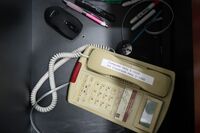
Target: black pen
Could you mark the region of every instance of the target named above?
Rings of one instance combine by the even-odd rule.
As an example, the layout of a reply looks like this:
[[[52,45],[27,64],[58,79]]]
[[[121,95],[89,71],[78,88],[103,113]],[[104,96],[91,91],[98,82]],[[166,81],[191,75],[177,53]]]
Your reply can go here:
[[[75,3],[79,6],[85,9],[98,15],[112,22],[115,21],[115,16],[112,14],[100,8],[85,0],[76,0]]]

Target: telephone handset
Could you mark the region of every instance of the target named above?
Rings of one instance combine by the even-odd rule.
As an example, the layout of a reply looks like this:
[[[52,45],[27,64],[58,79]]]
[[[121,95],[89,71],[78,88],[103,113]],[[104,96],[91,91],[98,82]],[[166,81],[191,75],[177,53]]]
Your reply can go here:
[[[174,88],[175,75],[172,71],[147,63],[133,59],[111,52],[91,46],[86,49],[83,54],[85,56],[80,58],[77,62],[71,77],[67,98],[69,102],[86,110],[96,114],[108,120],[137,132],[142,133],[148,132],[149,133],[153,132],[157,132],[165,116],[168,109],[173,92]]]
[[[146,63],[146,67],[145,64],[139,64],[138,61],[134,62],[129,62],[129,63],[121,56],[117,55],[113,55],[109,53],[102,50],[93,50],[91,54],[87,64],[88,68],[100,74],[103,74],[113,76],[119,78],[123,80],[126,80],[139,86],[146,91],[162,97],[166,96],[170,88],[171,83],[171,79],[170,76],[157,71],[150,68]],[[161,89],[160,85],[161,86],[163,87]],[[101,55],[103,56],[98,56]]]

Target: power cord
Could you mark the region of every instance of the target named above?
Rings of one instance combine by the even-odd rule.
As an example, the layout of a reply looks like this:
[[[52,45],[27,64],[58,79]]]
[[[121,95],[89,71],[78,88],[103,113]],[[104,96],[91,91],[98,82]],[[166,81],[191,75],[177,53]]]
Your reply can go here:
[[[52,90],[47,92],[40,97],[36,102],[34,106],[32,106],[29,117],[30,117],[31,125],[36,132],[39,133],[40,133],[39,129],[37,128],[33,120],[33,112],[38,103],[46,97],[55,92],[67,86],[68,86],[69,83],[66,83],[54,89],[52,89]]]

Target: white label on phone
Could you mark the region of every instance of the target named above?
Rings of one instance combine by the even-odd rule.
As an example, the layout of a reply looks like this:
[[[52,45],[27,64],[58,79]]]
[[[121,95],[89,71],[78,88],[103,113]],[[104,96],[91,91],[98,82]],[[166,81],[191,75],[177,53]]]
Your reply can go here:
[[[103,66],[104,67],[120,73],[133,78],[146,83],[152,85],[153,85],[154,79],[154,77],[150,76],[139,71],[123,65],[118,63],[111,60],[106,59],[102,59],[101,66]]]

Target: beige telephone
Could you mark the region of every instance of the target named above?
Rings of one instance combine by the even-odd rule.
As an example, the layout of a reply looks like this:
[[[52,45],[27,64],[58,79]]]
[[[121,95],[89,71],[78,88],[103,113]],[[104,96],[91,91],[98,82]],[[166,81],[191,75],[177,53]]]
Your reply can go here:
[[[175,75],[172,71],[140,61],[133,59],[111,52],[91,46],[86,49],[83,54],[89,57],[88,58],[84,56],[79,59],[74,69],[70,82],[67,99],[71,103],[84,109],[100,116],[115,123],[139,133],[148,133],[157,132],[165,116],[168,109],[173,92],[174,88]]]

